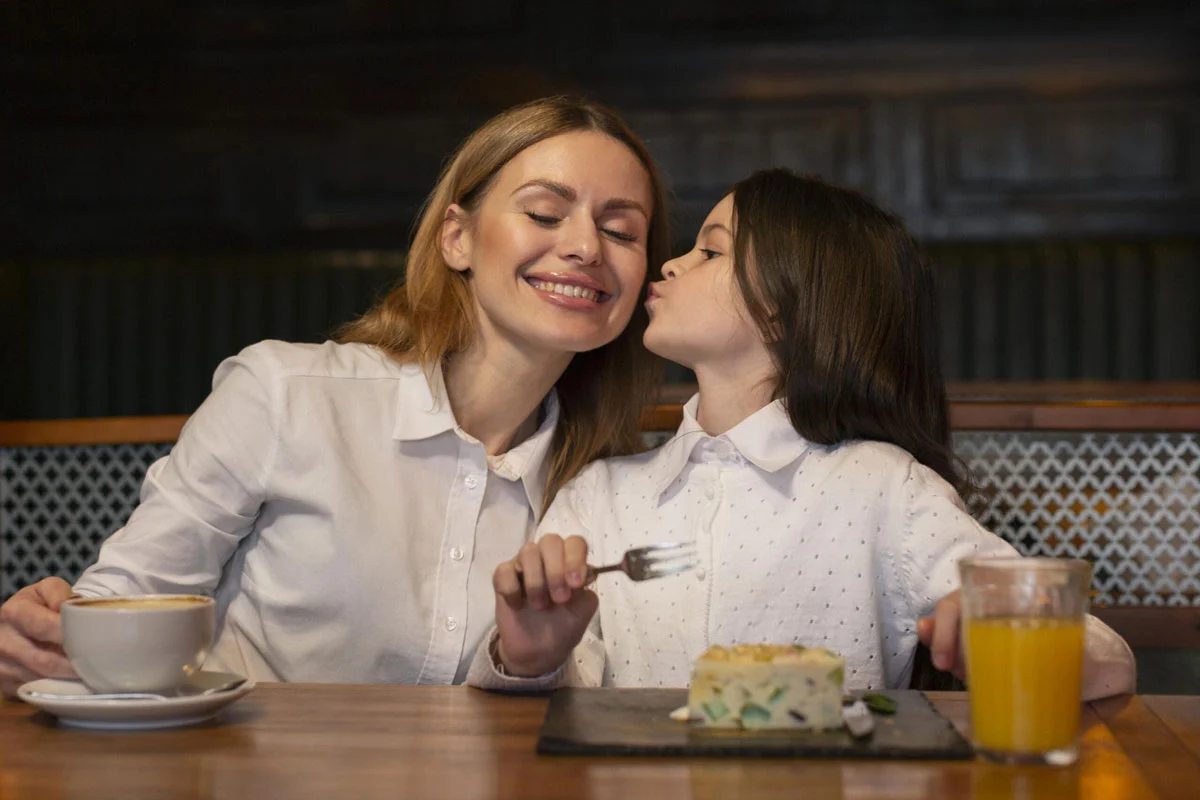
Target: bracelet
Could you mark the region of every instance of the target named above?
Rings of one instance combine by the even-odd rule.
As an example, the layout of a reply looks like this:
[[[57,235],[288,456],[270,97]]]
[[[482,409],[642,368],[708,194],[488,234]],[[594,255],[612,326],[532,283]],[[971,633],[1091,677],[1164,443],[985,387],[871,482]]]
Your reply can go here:
[[[503,677],[511,677],[507,671],[499,655],[499,635],[498,633],[489,644],[489,656],[493,667],[497,674]]]

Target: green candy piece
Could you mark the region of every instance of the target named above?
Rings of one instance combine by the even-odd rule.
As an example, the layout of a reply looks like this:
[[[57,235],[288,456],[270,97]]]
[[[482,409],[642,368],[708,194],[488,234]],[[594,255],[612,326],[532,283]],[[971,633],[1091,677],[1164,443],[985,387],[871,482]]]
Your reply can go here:
[[[709,703],[702,703],[701,706],[706,716],[712,721],[716,721],[730,714],[729,709],[722,700],[717,699]]]
[[[765,723],[771,719],[771,712],[762,706],[752,702],[747,702],[742,707],[739,715],[742,721],[746,723]]]

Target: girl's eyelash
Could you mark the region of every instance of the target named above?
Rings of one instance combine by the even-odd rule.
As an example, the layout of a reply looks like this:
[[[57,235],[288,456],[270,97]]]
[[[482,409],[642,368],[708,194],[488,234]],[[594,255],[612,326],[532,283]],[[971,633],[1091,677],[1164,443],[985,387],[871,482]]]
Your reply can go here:
[[[710,260],[719,256],[723,255],[717,251],[705,248],[699,248],[699,252],[700,252],[705,256],[705,260]]]
[[[528,217],[537,224],[549,227],[557,224],[562,221],[560,218],[542,215],[531,212],[525,212]],[[637,235],[606,228],[600,230],[605,234],[620,241],[632,243],[637,241]]]

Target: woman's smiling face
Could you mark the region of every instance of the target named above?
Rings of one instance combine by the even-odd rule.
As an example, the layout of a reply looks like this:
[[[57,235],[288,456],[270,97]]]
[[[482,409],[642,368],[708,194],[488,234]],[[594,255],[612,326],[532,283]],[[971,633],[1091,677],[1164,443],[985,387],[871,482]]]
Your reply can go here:
[[[651,215],[655,212],[650,178],[636,156],[626,146],[603,133],[580,131],[550,137],[525,149],[500,169],[475,211],[468,215],[459,205],[449,208],[443,228],[442,249],[447,264],[455,270],[469,271],[480,335],[484,345],[503,342],[530,356],[544,351],[567,355],[600,347],[616,338],[627,325],[642,293],[647,271],[647,241]]]

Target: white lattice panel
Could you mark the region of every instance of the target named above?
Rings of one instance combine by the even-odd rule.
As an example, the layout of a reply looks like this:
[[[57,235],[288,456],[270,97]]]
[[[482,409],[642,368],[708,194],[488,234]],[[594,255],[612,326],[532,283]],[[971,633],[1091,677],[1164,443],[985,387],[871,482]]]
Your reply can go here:
[[[1035,432],[966,432],[955,435],[956,449],[968,462],[985,493],[975,508],[979,520],[1027,554],[1085,558],[1094,564],[1096,603],[1143,605],[1200,605],[1200,443],[1196,434],[1058,434]],[[140,483],[149,464],[169,450],[169,444],[0,449],[0,598],[45,575],[59,575],[71,581],[93,560],[102,540],[126,520],[137,500]],[[655,445],[667,436],[650,433],[646,441]]]
[[[1095,603],[1130,605],[1200,605],[1200,442],[1195,434],[1079,434],[974,432],[955,435],[956,450],[968,463],[983,490],[983,502],[976,505],[976,514],[984,525],[1005,537],[1025,554],[1083,558],[1093,563]]]
[[[137,502],[141,483],[149,464],[170,450],[170,444],[0,448],[0,597],[7,597],[22,586],[52,574],[73,581],[95,558],[102,541],[125,522]]]

